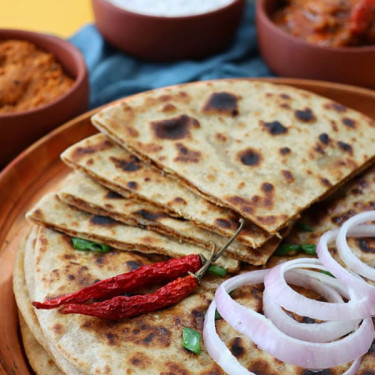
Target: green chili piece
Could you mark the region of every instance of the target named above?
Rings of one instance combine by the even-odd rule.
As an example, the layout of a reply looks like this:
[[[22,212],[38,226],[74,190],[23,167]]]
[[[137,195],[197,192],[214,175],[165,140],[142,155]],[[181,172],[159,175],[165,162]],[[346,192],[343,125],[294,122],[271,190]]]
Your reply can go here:
[[[316,245],[314,244],[301,244],[300,247],[302,251],[310,255],[316,255]]]
[[[290,253],[298,252],[300,250],[300,246],[299,245],[291,244],[283,244],[278,247],[279,248],[275,251],[274,255],[278,256],[282,256],[287,255]]]
[[[200,354],[201,350],[200,345],[201,334],[193,329],[187,327],[183,327],[183,347],[188,350],[196,354]]]
[[[325,274],[334,278],[336,277],[331,273],[328,271],[324,270],[320,270],[321,273]]]
[[[227,273],[226,269],[223,268],[219,266],[215,265],[212,265],[208,268],[208,272],[217,276],[224,277],[225,277]]]
[[[313,232],[313,228],[310,225],[300,222],[298,223],[296,224],[298,225],[296,225],[298,229],[302,230],[304,232]]]
[[[223,318],[222,317],[218,311],[217,310],[216,308],[215,310],[215,320],[219,320]]]
[[[103,244],[93,242],[85,239],[77,238],[72,238],[73,247],[78,250],[83,251],[91,251],[104,253],[109,251],[111,247]]]

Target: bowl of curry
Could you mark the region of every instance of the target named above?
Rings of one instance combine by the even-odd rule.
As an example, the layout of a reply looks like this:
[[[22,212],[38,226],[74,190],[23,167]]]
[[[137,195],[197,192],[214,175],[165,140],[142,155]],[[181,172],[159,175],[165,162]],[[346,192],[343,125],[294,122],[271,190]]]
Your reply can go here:
[[[0,167],[4,166],[19,153],[29,145],[56,127],[86,110],[88,106],[89,92],[88,75],[84,59],[79,51],[68,42],[55,36],[27,31],[20,30],[0,29]]]
[[[259,47],[264,60],[271,70],[278,75],[296,78],[306,78],[345,83],[371,88],[375,88],[375,0],[290,0],[281,2],[277,0],[258,0],[256,6],[256,21]]]

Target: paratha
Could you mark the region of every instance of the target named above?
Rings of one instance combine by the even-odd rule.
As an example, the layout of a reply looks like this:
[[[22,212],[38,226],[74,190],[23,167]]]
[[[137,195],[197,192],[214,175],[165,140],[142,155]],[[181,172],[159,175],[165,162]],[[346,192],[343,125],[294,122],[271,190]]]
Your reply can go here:
[[[184,241],[210,250],[213,243],[221,248],[229,239],[193,225],[189,221],[172,217],[166,214],[159,208],[146,202],[139,202],[122,196],[102,186],[90,178],[80,173],[72,173],[62,184],[60,188],[57,192],[58,197],[66,203],[77,208],[95,215],[109,216],[113,219],[129,225],[142,227],[169,236],[173,237],[180,241]],[[264,265],[281,240],[275,236],[260,247],[256,249],[247,246],[236,241],[226,250],[226,254],[231,257],[255,265]]]
[[[120,103],[104,109],[91,119],[96,127],[132,153],[156,166],[192,190],[216,204],[229,207],[270,233],[274,233],[296,217],[305,209],[369,164],[375,156],[375,122],[357,112],[323,97],[295,88],[263,82],[239,79],[199,82],[160,89],[127,98]]]
[[[102,134],[98,134],[78,142],[63,152],[61,156],[63,161],[72,168],[80,170],[108,188],[127,198],[145,201],[157,206],[170,215],[184,218],[203,228],[225,236],[232,236],[237,229],[240,216],[229,210],[215,205],[187,189],[177,182],[165,176],[162,172],[152,168],[110,140]],[[243,231],[237,239],[240,242],[255,248],[260,246],[272,237],[260,228],[248,222]]]
[[[116,374],[125,373],[133,375],[143,374],[158,375],[173,374],[222,375],[223,371],[210,359],[203,345],[199,356],[182,349],[181,340],[181,329],[185,326],[201,331],[203,324],[203,316],[213,296],[214,290],[223,279],[211,276],[207,276],[198,291],[176,305],[163,310],[127,320],[109,322],[96,318],[79,315],[63,315],[54,310],[35,310],[42,331],[47,341],[75,367],[88,374]],[[129,262],[122,258],[126,255],[130,258],[133,254],[115,251],[104,254],[83,253],[74,251],[67,236],[42,228],[35,245],[34,263],[29,265],[28,272],[34,272],[35,282],[33,294],[37,300],[72,291],[91,284],[96,280],[125,271]],[[244,365],[251,371],[268,375],[284,374],[293,375],[309,375],[310,371],[282,363],[259,349],[243,336],[238,334],[222,320],[217,320],[217,327],[219,334],[239,360]],[[259,311],[261,307],[262,286],[255,286],[236,291],[232,296],[241,302]],[[373,368],[375,352],[371,351],[364,359],[359,374],[364,374]],[[326,369],[324,373],[335,375],[342,374],[348,366],[341,366],[340,368]]]
[[[179,257],[195,253],[204,255],[208,260],[210,253],[208,250],[186,243],[175,241],[165,236],[143,229],[123,224],[105,216],[93,215],[74,208],[59,200],[54,193],[49,193],[44,196],[26,216],[35,223],[41,225],[60,231],[74,237],[82,238],[106,244],[118,249],[136,251],[149,254],[159,254],[174,257]],[[224,267],[230,272],[238,270],[240,261],[226,257],[222,257],[218,259],[217,264]]]
[[[341,188],[333,197],[315,205],[305,212],[297,223],[290,235],[286,237],[285,242],[298,244],[307,243],[312,243],[316,244],[322,234],[329,230],[336,229],[352,216],[361,212],[375,209],[375,165],[368,169]],[[375,238],[349,238],[348,242],[356,255],[364,262],[375,268]],[[305,229],[307,224],[308,230]]]

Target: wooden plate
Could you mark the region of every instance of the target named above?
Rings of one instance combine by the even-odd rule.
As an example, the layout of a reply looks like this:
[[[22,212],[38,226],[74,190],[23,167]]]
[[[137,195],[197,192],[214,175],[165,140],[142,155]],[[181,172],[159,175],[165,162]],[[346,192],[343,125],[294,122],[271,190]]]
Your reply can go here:
[[[60,160],[59,156],[61,152],[74,143],[96,132],[90,123],[90,118],[98,109],[80,116],[55,130],[26,150],[7,167],[0,175],[0,320],[0,375],[25,375],[33,373],[28,364],[24,354],[18,328],[17,310],[12,289],[12,276],[14,259],[19,241],[31,225],[25,220],[24,215],[40,197],[48,191],[53,190],[69,170]],[[375,91],[343,85],[314,81],[290,79],[263,79],[272,82],[292,85],[325,96],[357,110],[375,119]]]

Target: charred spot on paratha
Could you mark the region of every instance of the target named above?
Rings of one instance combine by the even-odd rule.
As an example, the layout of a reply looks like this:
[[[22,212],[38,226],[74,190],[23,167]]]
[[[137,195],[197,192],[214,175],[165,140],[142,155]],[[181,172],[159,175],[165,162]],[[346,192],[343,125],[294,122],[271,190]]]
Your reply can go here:
[[[228,138],[225,134],[220,133],[216,133],[215,136],[216,141],[224,143],[227,142]]]
[[[176,111],[177,107],[171,103],[168,103],[164,105],[162,109],[162,112],[166,113],[171,112],[172,112]]]
[[[229,344],[229,346],[230,350],[233,355],[238,358],[242,357],[245,353],[246,352],[241,338],[239,337],[235,337],[234,340],[233,338]]]
[[[226,92],[220,92],[218,93],[213,93],[209,98],[205,104],[203,108],[203,112],[214,114],[223,114],[232,116],[236,116],[239,114],[238,107],[238,98],[236,95]]]
[[[321,182],[323,186],[330,187],[332,186],[332,184],[327,178],[322,177],[320,178],[320,182]]]
[[[330,138],[328,134],[327,133],[323,133],[319,135],[319,139],[322,143],[326,145],[329,144],[330,140]]]
[[[288,129],[278,121],[266,122],[261,121],[261,123],[265,128],[271,135],[279,135],[284,134],[288,132]]]
[[[173,201],[176,203],[180,204],[187,205],[187,203],[183,198],[179,197],[175,197]]]
[[[127,186],[130,188],[128,189],[136,190],[138,186],[136,182],[134,181],[129,181],[127,184]]]
[[[294,181],[295,180],[293,175],[291,171],[287,170],[282,170],[281,172],[286,181],[286,182],[290,183]]]
[[[231,228],[232,226],[232,224],[227,220],[225,219],[219,218],[215,220],[215,224],[219,227],[224,228]]]
[[[152,360],[148,357],[146,353],[142,352],[136,352],[129,360],[129,364],[132,366],[137,367],[143,369],[145,369],[150,368],[148,367],[152,365]]]
[[[285,100],[291,99],[291,98],[288,94],[282,93],[281,92],[280,97]]]
[[[324,105],[325,108],[328,109],[335,110],[337,112],[345,112],[347,109],[347,107],[341,104],[334,102],[329,102]]]
[[[344,142],[340,141],[338,141],[337,144],[340,148],[341,149],[346,152],[348,152],[351,156],[353,153],[352,146]]]
[[[270,183],[266,182],[261,185],[261,189],[266,193],[270,193],[274,190],[274,186]]]
[[[251,148],[248,148],[242,151],[241,151],[237,154],[238,158],[241,162],[243,164],[247,166],[255,166],[259,165],[262,160],[262,156],[260,152]]]
[[[100,226],[112,226],[117,224],[117,222],[113,219],[109,217],[100,215],[92,215],[91,220],[90,218],[90,223]]]
[[[132,155],[131,154],[129,160],[123,159],[119,159],[113,156],[110,157],[111,162],[112,161],[116,168],[120,169],[125,172],[133,172],[137,171],[142,168],[141,162],[136,156]]]
[[[292,150],[288,147],[281,147],[279,151],[281,155],[286,155],[290,153],[291,151]]]
[[[110,199],[123,199],[123,197],[121,195],[114,191],[110,190],[109,190],[105,196],[105,198]]]
[[[343,119],[342,117],[342,123],[346,126],[350,128],[355,128],[356,126],[356,121],[348,117],[344,117]]]
[[[375,240],[372,238],[356,238],[355,241],[358,246],[362,252],[367,253],[375,253]]]
[[[134,211],[133,214],[141,217],[149,221],[156,222],[160,219],[163,218],[168,217],[168,215],[161,213],[150,212],[145,209],[139,209],[141,210]]]
[[[232,196],[230,196],[226,197],[227,201],[234,205],[235,206],[237,206],[240,210],[250,214],[254,212],[253,206],[252,202],[246,199],[236,195]]]
[[[136,269],[142,266],[144,264],[140,261],[134,261],[130,260],[125,262],[126,265],[131,271]]]
[[[302,370],[301,375],[334,375],[333,371],[331,369],[313,370],[309,370],[305,369],[307,370]]]
[[[174,159],[174,161],[178,162],[187,163],[198,163],[200,160],[201,153],[198,151],[191,150],[187,148],[184,144],[180,143],[176,143],[176,148],[178,152],[178,154]]]
[[[73,159],[79,159],[83,156],[89,154],[93,154],[99,151],[103,151],[112,147],[113,147],[113,145],[111,141],[107,139],[104,140],[94,145],[89,146],[85,147],[78,147],[74,149],[73,156],[72,154]]]
[[[159,121],[155,121],[151,122],[151,128],[153,131],[156,138],[173,140],[177,140],[190,137],[190,131],[192,127],[199,128],[200,124],[198,120],[184,114],[177,117]]]
[[[303,122],[312,122],[316,120],[315,114],[313,112],[310,108],[306,107],[305,109],[301,110],[295,110],[295,117],[299,120]]]

